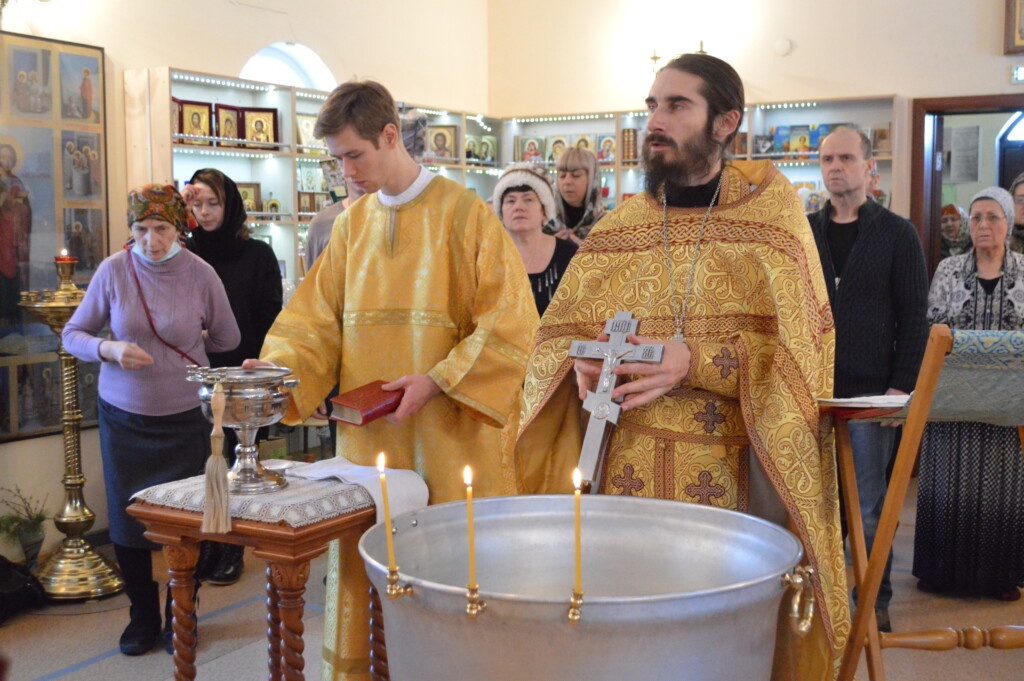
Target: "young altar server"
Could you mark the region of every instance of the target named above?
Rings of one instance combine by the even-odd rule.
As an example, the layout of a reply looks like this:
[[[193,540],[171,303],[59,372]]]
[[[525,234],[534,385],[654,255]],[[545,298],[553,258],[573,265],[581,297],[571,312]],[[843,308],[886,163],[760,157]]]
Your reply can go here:
[[[362,427],[339,427],[337,451],[358,464],[373,465],[378,452],[385,451],[388,467],[414,469],[426,479],[432,504],[466,498],[461,470],[472,465],[476,495],[499,495],[513,491],[510,457],[503,457],[502,428],[518,411],[527,353],[539,320],[521,258],[498,218],[473,191],[420,167],[405,150],[393,98],[382,85],[370,81],[344,83],[329,96],[318,116],[314,135],[325,140],[330,154],[342,161],[345,177],[367,194],[338,216],[328,245],[269,332],[261,359],[292,368],[302,383],[292,393],[285,423],[297,423],[310,416],[337,382],[342,393],[378,379],[390,381],[383,389],[406,391],[396,412]],[[331,543],[324,639],[323,679],[369,681],[368,580],[355,544]]]

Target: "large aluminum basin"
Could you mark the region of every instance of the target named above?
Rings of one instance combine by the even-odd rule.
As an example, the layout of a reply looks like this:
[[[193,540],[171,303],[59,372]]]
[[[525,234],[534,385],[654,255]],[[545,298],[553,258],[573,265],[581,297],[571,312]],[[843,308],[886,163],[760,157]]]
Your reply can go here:
[[[783,575],[792,571],[802,558],[799,540],[783,528],[751,516],[696,504],[605,495],[589,495],[582,498],[582,551],[584,600],[579,623],[571,626],[567,617],[574,579],[574,501],[570,494],[484,498],[474,501],[477,577],[486,610],[473,620],[466,615],[468,570],[466,508],[464,501],[433,506],[393,518],[396,559],[402,584],[412,586],[412,595],[392,600],[384,597],[387,583],[387,554],[383,523],[366,531],[359,544],[369,577],[382,596],[388,667],[393,681],[523,681],[589,679],[748,681],[770,678],[778,612],[784,589]]]

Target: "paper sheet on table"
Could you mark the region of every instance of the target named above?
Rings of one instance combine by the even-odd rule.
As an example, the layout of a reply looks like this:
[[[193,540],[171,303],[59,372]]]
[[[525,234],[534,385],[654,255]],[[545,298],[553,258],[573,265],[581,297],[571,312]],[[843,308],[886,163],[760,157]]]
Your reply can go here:
[[[377,509],[377,522],[383,522],[383,507],[381,493],[380,474],[376,467],[357,465],[343,457],[339,456],[312,463],[287,467],[284,472],[287,476],[310,479],[336,478],[344,482],[363,486],[373,499]],[[419,474],[411,470],[386,468],[385,473],[388,487],[390,511],[392,518],[407,512],[427,507],[429,493],[426,484]]]
[[[873,395],[851,398],[842,398],[822,399],[818,401],[819,407],[844,408],[867,408],[890,409],[901,409],[908,405],[911,395]]]

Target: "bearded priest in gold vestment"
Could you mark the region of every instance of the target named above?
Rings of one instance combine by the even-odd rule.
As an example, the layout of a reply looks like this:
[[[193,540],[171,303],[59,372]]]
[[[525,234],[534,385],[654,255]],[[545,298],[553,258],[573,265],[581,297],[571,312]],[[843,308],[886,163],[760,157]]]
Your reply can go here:
[[[318,115],[315,134],[342,163],[346,177],[368,194],[337,217],[328,245],[268,333],[261,360],[292,368],[302,383],[293,392],[285,423],[298,423],[311,415],[336,383],[342,393],[378,379],[388,380],[384,390],[406,390],[395,413],[362,427],[342,426],[338,429],[338,453],[361,465],[373,465],[378,452],[385,451],[388,467],[414,469],[426,480],[432,504],[466,498],[461,469],[470,464],[477,495],[498,495],[512,492],[511,437],[502,439],[502,427],[517,414],[526,359],[539,320],[526,273],[517,250],[495,214],[472,191],[419,167],[404,149],[392,95],[380,84],[349,82],[335,89]],[[369,582],[355,544],[331,542],[321,679],[369,681]]]
[[[779,508],[779,518],[801,538],[806,560],[818,570],[813,580],[819,606],[812,631],[801,640],[781,618],[773,678],[806,681],[835,678],[850,626],[839,518],[836,465],[829,431],[821,427],[816,400],[832,396],[834,328],[815,244],[799,200],[788,180],[769,162],[727,162],[725,150],[736,134],[744,106],[742,81],[730,65],[710,55],[686,54],[659,71],[647,101],[650,112],[644,149],[646,189],[596,225],[578,251],[544,317],[529,362],[516,458],[520,492],[566,492],[581,450],[581,401],[601,373],[598,361],[569,358],[571,340],[603,340],[604,322],[618,311],[630,311],[640,322],[632,343],[664,343],[663,362],[620,364],[614,372],[624,377],[611,395],[624,398],[617,428],[612,433],[600,488],[602,493],[667,498],[750,512],[758,488]]]

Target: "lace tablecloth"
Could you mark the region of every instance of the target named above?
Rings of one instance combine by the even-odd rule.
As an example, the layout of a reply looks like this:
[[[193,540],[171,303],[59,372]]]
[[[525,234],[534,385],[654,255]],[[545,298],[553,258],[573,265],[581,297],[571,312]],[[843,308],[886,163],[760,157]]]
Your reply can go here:
[[[289,484],[281,490],[257,495],[230,495],[230,514],[233,519],[242,519],[265,523],[281,523],[291,527],[301,527],[359,510],[374,507],[373,499],[364,487],[339,481],[335,479],[313,480],[289,478]],[[202,475],[183,480],[157,485],[136,493],[132,498],[151,504],[201,513],[203,509],[205,485]]]

